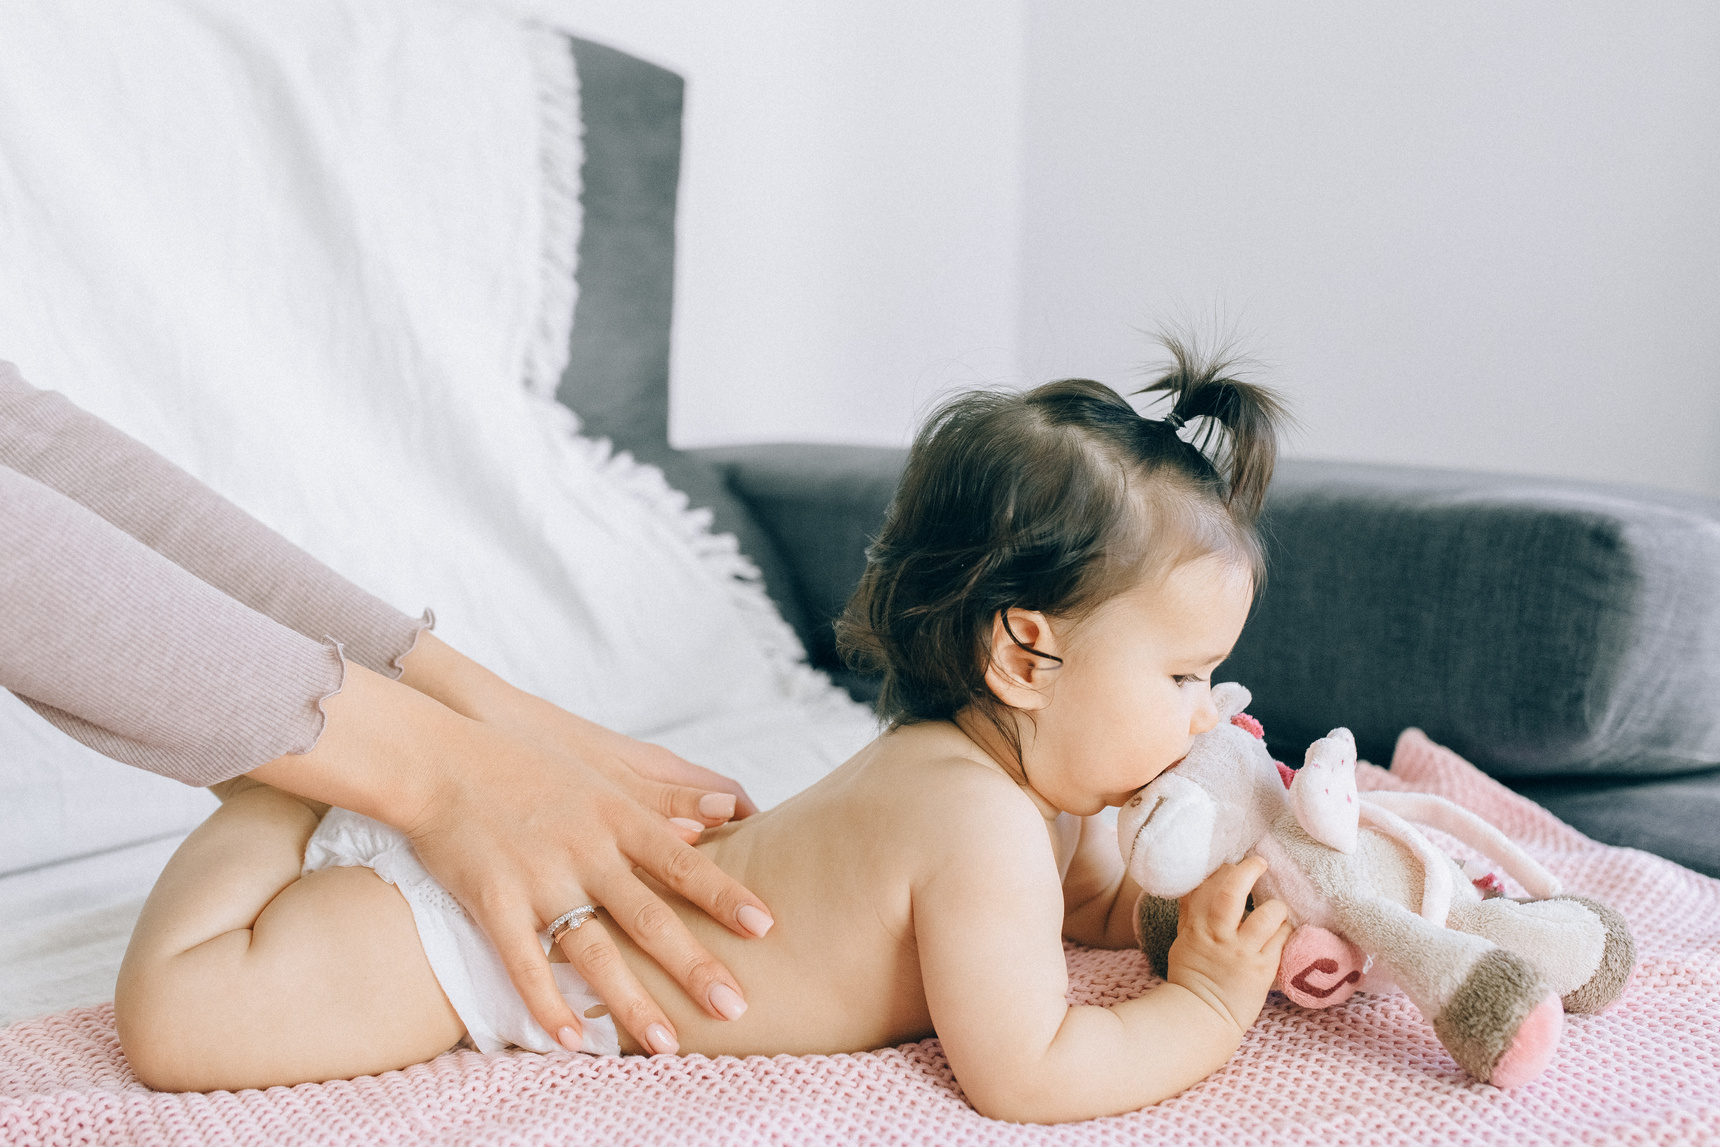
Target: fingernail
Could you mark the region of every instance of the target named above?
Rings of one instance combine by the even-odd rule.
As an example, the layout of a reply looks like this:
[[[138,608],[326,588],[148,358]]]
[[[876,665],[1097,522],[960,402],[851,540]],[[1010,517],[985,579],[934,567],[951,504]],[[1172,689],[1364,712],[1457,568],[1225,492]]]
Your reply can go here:
[[[678,1050],[678,1042],[665,1026],[654,1022],[646,1030],[646,1043],[654,1054],[675,1054]]]
[[[698,809],[702,816],[715,819],[731,819],[736,811],[736,799],[733,794],[719,793],[708,793],[700,798]]]
[[[560,1044],[569,1051],[576,1053],[582,1051],[582,1038],[580,1032],[570,1026],[564,1026],[557,1032],[557,1039]]]
[[[672,817],[668,822],[677,827],[695,834],[699,834],[703,832],[706,826],[702,823],[688,818]]]
[[[737,912],[737,921],[743,928],[757,937],[764,937],[774,925],[774,919],[755,906],[749,904],[740,906]]]
[[[726,1020],[736,1020],[746,1012],[748,1005],[734,989],[723,983],[717,983],[710,989],[709,998],[712,1005]]]

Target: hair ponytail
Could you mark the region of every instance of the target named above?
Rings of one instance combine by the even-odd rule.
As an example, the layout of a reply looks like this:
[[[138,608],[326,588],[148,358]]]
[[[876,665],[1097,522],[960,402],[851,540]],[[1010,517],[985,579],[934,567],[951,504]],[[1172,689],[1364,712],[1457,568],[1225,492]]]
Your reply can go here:
[[[1277,430],[1288,420],[1284,408],[1272,391],[1235,376],[1247,361],[1222,349],[1205,356],[1192,341],[1169,332],[1160,332],[1159,340],[1174,361],[1159,379],[1136,393],[1167,392],[1172,402],[1165,419],[1172,432],[1200,417],[1208,421],[1186,444],[1207,458],[1225,479],[1227,509],[1242,523],[1252,523],[1258,518],[1275,464]],[[1222,426],[1223,440],[1214,445]]]

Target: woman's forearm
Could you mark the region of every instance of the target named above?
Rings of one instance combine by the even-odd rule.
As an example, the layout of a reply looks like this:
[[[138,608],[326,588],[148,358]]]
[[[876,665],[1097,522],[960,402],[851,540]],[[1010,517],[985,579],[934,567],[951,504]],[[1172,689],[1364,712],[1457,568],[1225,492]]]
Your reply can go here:
[[[391,677],[400,672],[397,662],[411,647],[426,622],[405,614],[353,584],[148,447],[55,393],[30,386],[11,363],[0,362],[0,464],[55,490],[234,600],[315,642],[330,636],[343,643],[346,658]]]
[[[469,753],[483,750],[471,728],[473,722],[429,697],[361,666],[349,664],[340,691],[321,703],[327,722],[318,741],[308,751],[281,756],[249,770],[250,777],[296,795],[352,810],[410,832]]]
[[[285,754],[309,750],[325,726],[319,702],[340,687],[343,665],[333,647],[305,638],[233,600],[57,491],[6,467],[0,469],[0,682],[66,732],[106,756],[191,784],[213,784]]]
[[[485,667],[455,650],[429,632],[424,632],[410,651],[401,660],[400,682],[454,711],[474,720],[508,721],[528,696]]]

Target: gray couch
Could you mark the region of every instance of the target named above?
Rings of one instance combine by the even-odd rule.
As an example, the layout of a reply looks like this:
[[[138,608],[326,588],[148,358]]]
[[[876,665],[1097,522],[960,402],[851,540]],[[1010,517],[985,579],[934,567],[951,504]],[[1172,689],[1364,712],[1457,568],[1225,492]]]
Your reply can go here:
[[[1652,490],[1469,473],[1330,463],[1286,462],[1280,468],[1262,525],[1269,549],[1269,581],[1224,676],[1247,683],[1276,754],[1294,765],[1305,745],[1338,724],[1354,730],[1363,757],[1384,763],[1400,730],[1414,724],[1597,839],[1648,850],[1720,877],[1720,502]],[[668,361],[682,83],[676,75],[596,44],[575,40],[586,126],[581,283],[568,371],[557,397],[579,413],[587,430],[663,468],[759,564],[770,592],[818,664],[863,699],[875,696],[876,683],[849,673],[837,661],[830,625],[863,570],[865,547],[893,493],[905,455],[895,450],[794,444],[679,451],[667,439]]]

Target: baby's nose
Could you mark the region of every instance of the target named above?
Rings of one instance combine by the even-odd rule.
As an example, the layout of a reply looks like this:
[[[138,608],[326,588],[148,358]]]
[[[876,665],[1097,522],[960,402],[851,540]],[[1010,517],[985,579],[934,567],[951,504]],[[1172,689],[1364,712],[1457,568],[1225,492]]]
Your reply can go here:
[[[1219,715],[1209,693],[1197,708],[1191,719],[1190,729],[1191,735],[1197,736],[1215,727],[1219,722]]]

